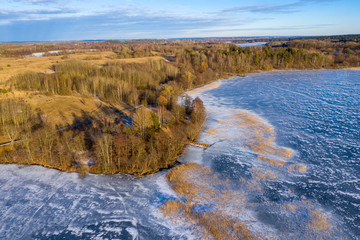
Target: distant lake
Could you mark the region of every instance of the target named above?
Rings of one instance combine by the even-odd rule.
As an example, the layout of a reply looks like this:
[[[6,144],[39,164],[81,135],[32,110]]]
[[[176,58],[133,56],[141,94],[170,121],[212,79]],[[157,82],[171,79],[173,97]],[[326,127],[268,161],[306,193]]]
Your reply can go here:
[[[47,54],[58,54],[64,52],[60,50],[56,50],[54,51],[44,52],[40,52],[34,53],[31,55],[25,56],[28,57],[44,57],[46,53]]]
[[[25,56],[26,58],[33,57],[42,57],[46,56],[46,54],[50,55],[54,55],[64,53],[64,52],[71,53],[76,51],[74,50],[52,50],[54,51],[42,52],[32,53],[32,55],[29,55]],[[95,49],[85,49],[81,50],[75,50],[78,52],[93,52],[97,50]]]
[[[263,46],[267,44],[267,42],[254,42],[252,43],[237,44],[235,44],[241,47],[248,47],[259,46]]]

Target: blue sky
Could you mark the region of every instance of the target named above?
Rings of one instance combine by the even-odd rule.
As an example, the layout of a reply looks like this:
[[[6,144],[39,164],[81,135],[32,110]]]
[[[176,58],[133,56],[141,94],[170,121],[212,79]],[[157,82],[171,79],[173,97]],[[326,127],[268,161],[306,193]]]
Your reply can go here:
[[[0,41],[40,41],[63,40],[120,39],[167,38],[202,37],[271,36],[287,36],[356,34],[360,34],[360,0],[354,0],[252,0],[226,0],[222,1],[202,0],[80,0],[0,0]]]

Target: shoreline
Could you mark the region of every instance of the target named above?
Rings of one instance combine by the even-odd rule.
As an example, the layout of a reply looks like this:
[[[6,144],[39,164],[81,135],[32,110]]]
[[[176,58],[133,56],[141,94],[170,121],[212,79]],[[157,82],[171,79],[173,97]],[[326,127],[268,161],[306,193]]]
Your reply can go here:
[[[358,67],[353,67],[345,68],[343,69],[354,70],[360,70],[360,66]]]
[[[241,73],[237,74],[234,75],[229,73],[228,76],[223,76],[218,79],[212,80],[206,83],[199,85],[195,86],[192,88],[190,88],[183,92],[183,94],[190,94],[199,93],[205,90],[209,90],[214,88],[204,89],[198,92],[197,91],[193,93],[193,91],[201,88],[214,83],[218,81],[226,80],[231,78],[240,77],[245,77],[246,75],[259,73],[272,72],[294,71],[302,71],[321,70],[359,70],[360,72],[360,66],[358,67],[336,68],[323,68],[303,69],[278,69],[264,70],[260,70],[252,72]],[[219,86],[221,85],[220,83]]]
[[[222,84],[222,80],[225,80],[237,77],[244,77],[249,74],[262,73],[266,72],[287,71],[298,71],[321,70],[355,70],[359,71],[360,67],[351,67],[347,68],[331,68],[309,69],[286,69],[284,70],[280,69],[276,69],[243,73],[234,75],[230,74],[225,74],[214,80],[210,80],[210,81],[201,85],[196,86],[183,92],[182,94],[188,94],[190,95],[200,93],[204,91],[213,89],[217,88]],[[182,163],[177,160],[184,154],[186,154],[186,148],[191,144],[187,143],[180,154],[176,159],[172,165],[171,163],[168,167],[154,170],[155,171],[150,171],[143,174],[137,174],[125,172],[105,173],[89,171],[87,172],[80,172],[76,171],[76,167],[72,167],[74,168],[69,170],[64,170],[58,167],[54,166],[50,166],[45,164],[31,163],[22,163],[4,162],[0,164],[9,164],[29,166],[34,165],[56,170],[63,172],[73,173],[77,173],[81,175],[86,175],[86,173],[111,175],[116,174],[127,174],[132,175],[138,177],[143,177],[150,176],[159,172],[170,169]],[[205,126],[199,133],[196,139],[202,132]]]

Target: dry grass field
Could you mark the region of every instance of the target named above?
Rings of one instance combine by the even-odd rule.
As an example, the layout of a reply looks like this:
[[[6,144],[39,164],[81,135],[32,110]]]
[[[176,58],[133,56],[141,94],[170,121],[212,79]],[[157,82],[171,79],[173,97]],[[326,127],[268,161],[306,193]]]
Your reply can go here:
[[[109,105],[94,98],[89,97],[71,96],[52,96],[36,95],[32,97],[24,100],[27,102],[35,112],[37,108],[40,108],[43,113],[43,118],[53,127],[61,127],[69,125],[89,119],[93,119],[96,118],[113,113]]]
[[[41,112],[38,117],[42,118],[42,121],[46,121],[51,128],[56,128],[68,126],[77,123],[92,119],[100,118],[115,113],[114,107],[118,110],[122,110],[130,106],[125,104],[111,105],[99,100],[99,99],[93,97],[75,96],[61,96],[57,95],[49,96],[25,92],[26,93],[17,91],[5,94],[1,94],[0,100],[7,97],[20,99],[30,105],[31,108],[34,114],[38,114],[38,108]],[[9,141],[9,138],[5,136],[0,136],[0,143]],[[125,114],[131,114],[130,112],[124,111]]]
[[[150,60],[162,60],[166,61],[163,57],[159,56],[133,58],[117,59],[115,53],[108,51],[102,52],[85,52],[62,55],[55,56],[33,57],[0,57],[0,85],[6,81],[11,77],[19,73],[29,71],[48,73],[51,72],[51,66],[60,62],[70,60],[82,60],[94,64],[102,65],[108,62],[114,62],[137,63],[143,63]]]
[[[30,91],[20,91],[12,89],[6,93],[0,93],[0,100],[12,98],[19,99],[29,104],[36,115],[37,109],[42,111],[41,117],[45,119],[53,128],[67,126],[79,122],[100,117],[114,113],[114,108],[121,110],[130,107],[124,103],[119,103],[115,105],[108,104],[94,97],[77,95],[65,96],[54,95],[50,96],[45,95]],[[28,71],[47,73],[52,73],[51,66],[64,61],[73,60],[79,60],[91,63],[97,65],[102,65],[109,62],[142,63],[152,60],[166,60],[160,56],[122,59],[117,59],[115,53],[111,52],[102,52],[82,52],[56,56],[32,57],[0,57],[0,89],[10,89],[6,82],[13,76]],[[6,136],[0,136],[0,142],[5,142],[9,140]]]

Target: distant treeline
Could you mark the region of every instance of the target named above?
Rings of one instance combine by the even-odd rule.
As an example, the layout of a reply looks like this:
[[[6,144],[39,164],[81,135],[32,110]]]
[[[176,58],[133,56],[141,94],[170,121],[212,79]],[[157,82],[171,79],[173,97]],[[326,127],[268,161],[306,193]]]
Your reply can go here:
[[[29,90],[40,91],[47,94],[68,95],[76,93],[96,96],[109,103],[114,103],[125,102],[131,105],[138,105],[143,99],[152,104],[156,104],[157,97],[161,94],[165,95],[171,102],[174,94],[174,87],[171,87],[175,82],[171,84],[169,82],[179,78],[179,70],[174,66],[163,61],[153,61],[146,63],[123,64],[121,63],[108,63],[101,67],[92,65],[79,61],[67,61],[54,66],[55,74],[46,74],[31,72],[26,72],[18,75],[10,80],[11,85],[20,90]],[[169,84],[163,87],[165,83]]]
[[[360,43],[360,34],[353,34],[351,35],[317,36],[301,37],[276,37],[254,38],[216,38],[172,39],[150,39],[128,40],[81,41],[71,42],[59,42],[19,43],[6,43],[0,44],[0,56],[7,57],[23,57],[38,52],[44,52],[58,50],[62,51],[57,54],[73,54],[75,50],[86,50],[93,49],[99,51],[112,51],[119,54],[119,57],[132,57],[153,56],[161,54],[169,54],[175,49],[182,49],[186,47],[186,45],[191,48],[192,45],[201,44],[199,45],[206,44],[211,45],[222,44],[224,48],[230,42],[235,44],[247,42],[275,42],[289,45],[294,41],[306,41],[322,43]],[[346,48],[345,44],[343,47]]]
[[[185,90],[225,76],[261,71],[265,71],[277,69],[304,69],[337,68],[360,65],[360,44],[352,43],[335,43],[320,41],[293,41],[279,46],[272,42],[270,46],[249,48],[244,48],[231,44],[191,44],[155,45],[146,47],[132,48],[124,47],[117,49],[118,58],[152,55],[150,53],[164,56],[169,59],[170,63],[162,61],[153,61],[146,63],[135,63],[129,64],[112,62],[101,66],[97,66],[78,61],[68,61],[53,66],[54,74],[45,74],[29,72],[21,74],[10,80],[11,84],[18,89],[42,91],[51,94],[71,94],[75,92],[88,95],[95,95],[108,102],[123,101],[133,105],[145,100],[154,105],[161,92],[170,100]]]

